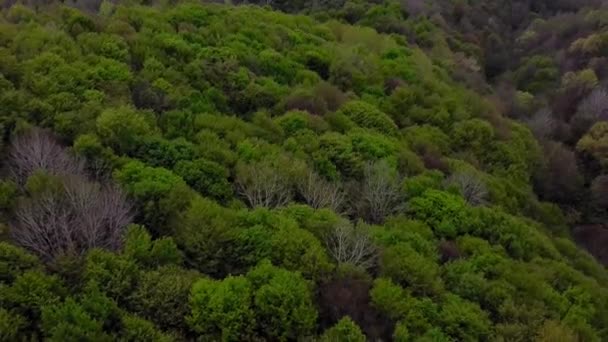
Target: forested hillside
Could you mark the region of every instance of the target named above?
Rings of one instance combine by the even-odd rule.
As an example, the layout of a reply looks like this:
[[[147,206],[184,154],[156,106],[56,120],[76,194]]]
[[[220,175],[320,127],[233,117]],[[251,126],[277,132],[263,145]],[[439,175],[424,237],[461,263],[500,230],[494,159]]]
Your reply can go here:
[[[513,1],[507,13],[500,1],[337,2],[276,1],[260,4],[64,2],[5,2],[0,15],[0,128],[2,134],[0,196],[0,341],[107,341],[608,341],[608,271],[575,240],[601,257],[608,202],[608,155],[606,151],[608,92],[603,88],[608,37],[608,12],[594,2],[545,1]]]

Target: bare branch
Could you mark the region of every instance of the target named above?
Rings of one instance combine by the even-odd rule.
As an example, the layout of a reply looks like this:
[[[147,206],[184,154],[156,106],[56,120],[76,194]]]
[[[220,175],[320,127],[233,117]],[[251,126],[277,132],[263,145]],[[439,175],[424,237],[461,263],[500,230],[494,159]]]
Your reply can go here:
[[[13,178],[20,184],[24,184],[27,178],[33,174],[36,170],[43,170],[52,175],[84,175],[84,162],[72,156],[61,146],[57,142],[49,132],[35,128],[24,134],[20,135],[13,139],[9,152],[9,170]]]
[[[386,217],[394,213],[399,210],[403,203],[399,177],[389,166],[385,161],[374,163],[368,163],[364,168],[364,176],[358,190],[358,194],[354,194],[354,198],[358,200],[356,207],[358,211],[368,222],[375,223],[382,223]]]
[[[349,222],[345,220],[338,223],[326,238],[325,243],[332,258],[339,264],[350,264],[367,269],[372,268],[375,264],[378,255],[377,250],[367,231],[364,231],[360,225],[354,226]]]
[[[70,254],[81,254],[92,248],[102,248],[112,250],[120,248],[125,228],[133,220],[132,207],[128,202],[125,195],[114,185],[101,186],[96,183],[89,182],[80,177],[72,176],[64,179],[62,192],[49,191],[33,198],[24,199],[17,206],[11,228],[12,237],[16,243],[36,253],[46,260],[50,260],[59,255]]]
[[[251,207],[264,207],[271,208],[283,206],[289,203],[292,197],[292,189],[289,177],[276,168],[266,163],[241,164],[237,166],[237,177],[236,182],[239,193],[244,196]]]
[[[9,167],[14,178],[22,184],[36,171],[41,170],[61,181],[60,189],[47,189],[21,201],[17,204],[11,224],[11,235],[16,243],[36,253],[46,260],[50,260],[59,255],[70,254],[81,254],[92,248],[103,248],[113,250],[120,248],[124,231],[133,218],[132,207],[123,192],[113,184],[102,184],[88,180],[84,172],[84,164],[72,156],[62,147],[55,140],[48,132],[36,129],[14,139],[10,152]]]
[[[551,138],[556,128],[556,122],[550,109],[544,108],[536,113],[526,122],[528,126],[535,136],[540,139],[546,139]]]
[[[466,201],[473,206],[477,206],[485,204],[487,201],[488,192],[484,183],[477,177],[473,174],[465,172],[459,172],[452,175],[445,181],[448,186],[456,186]]]
[[[316,209],[323,208],[329,208],[338,213],[342,209],[345,198],[345,194],[339,185],[329,182],[318,175],[313,171],[309,170],[306,175],[301,178],[297,184],[297,188],[299,193],[308,205]]]

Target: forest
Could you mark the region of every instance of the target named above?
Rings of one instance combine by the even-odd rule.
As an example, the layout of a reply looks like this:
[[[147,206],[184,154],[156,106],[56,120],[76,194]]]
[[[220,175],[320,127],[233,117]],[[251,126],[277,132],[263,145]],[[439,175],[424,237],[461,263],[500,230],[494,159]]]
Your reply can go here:
[[[608,7],[602,0],[266,0],[262,1],[126,0],[4,0],[0,2],[0,341],[292,341],[349,342],[384,341],[461,342],[477,341],[608,342]]]

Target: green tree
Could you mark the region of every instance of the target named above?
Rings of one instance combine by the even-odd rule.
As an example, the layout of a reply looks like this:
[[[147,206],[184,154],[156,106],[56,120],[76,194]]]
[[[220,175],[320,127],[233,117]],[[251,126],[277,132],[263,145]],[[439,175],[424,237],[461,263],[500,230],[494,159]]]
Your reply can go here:
[[[136,283],[139,270],[134,260],[130,258],[99,249],[94,249],[89,252],[86,258],[83,277],[86,282],[94,282],[98,284],[101,290],[111,298],[117,300],[124,300],[133,289]]]
[[[251,283],[244,276],[229,277],[221,281],[202,279],[193,284],[190,299],[191,313],[188,317],[188,322],[191,328],[198,333],[211,339],[220,339],[224,341],[231,341],[252,338],[255,326],[256,316],[252,307],[253,301],[253,291]]]
[[[163,168],[156,168],[147,166],[141,162],[133,161],[127,163],[120,169],[114,172],[114,176],[124,187],[128,193],[136,199],[137,203],[143,223],[156,235],[165,235],[172,232],[169,223],[180,211],[188,205],[192,196],[191,191],[184,182],[182,178]]]
[[[307,336],[312,333],[317,317],[317,313],[312,302],[312,295],[310,286],[299,273],[291,272],[273,266],[268,262],[263,262],[246,275],[256,289],[254,296],[254,309],[259,328],[266,338],[283,341]]]
[[[62,303],[43,307],[42,312],[42,327],[45,334],[50,341],[59,341],[74,340],[91,341],[95,340],[102,341],[112,341],[111,337],[103,332],[103,322],[97,321],[88,314],[85,309],[72,298],[68,298]]]
[[[136,289],[129,295],[129,300],[130,306],[134,312],[146,319],[152,321],[164,330],[184,331],[186,327],[184,320],[190,309],[188,305],[188,301],[190,290],[197,279],[201,277],[197,272],[186,270],[173,266],[165,266],[152,271],[143,272],[139,278]]]
[[[5,242],[0,242],[0,283],[9,284],[13,282],[20,275],[27,271],[39,268],[41,265],[37,257],[29,253],[25,250],[16,246],[14,246]]]
[[[119,153],[131,152],[140,139],[152,133],[153,129],[146,117],[132,108],[126,107],[105,110],[97,119],[97,132],[103,142],[115,149]]]
[[[354,322],[348,316],[343,318],[337,323],[332,327],[325,331],[321,337],[321,341],[326,342],[340,341],[353,342],[363,342],[367,341],[366,337],[356,323]]]
[[[193,161],[187,160],[178,162],[175,166],[175,172],[184,179],[186,183],[190,185],[195,190],[203,195],[220,201],[225,202],[232,197],[232,187],[228,180],[229,172],[219,164],[205,159],[198,159]]]

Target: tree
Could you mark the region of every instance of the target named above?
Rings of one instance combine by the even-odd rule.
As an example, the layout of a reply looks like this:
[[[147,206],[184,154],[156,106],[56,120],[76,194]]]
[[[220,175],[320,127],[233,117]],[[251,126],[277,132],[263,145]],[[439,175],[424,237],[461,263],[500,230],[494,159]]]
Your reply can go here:
[[[103,323],[92,318],[81,305],[71,298],[67,298],[65,302],[44,307],[42,311],[42,324],[43,330],[49,341],[84,340],[112,341],[111,337],[103,332]]]
[[[538,331],[537,340],[539,342],[575,342],[580,340],[578,336],[569,328],[561,322],[551,320],[547,320],[543,324]]]
[[[121,320],[122,325],[121,338],[122,341],[137,342],[153,341],[162,342],[169,342],[174,341],[174,337],[164,334],[155,327],[153,323],[137,316],[125,313]]]
[[[297,184],[298,193],[304,198],[306,204],[307,204],[315,209],[328,208],[338,213],[342,208],[345,201],[345,194],[339,184],[333,183],[326,180],[311,170],[308,170],[307,174],[300,178]]]
[[[321,341],[324,342],[342,341],[349,342],[363,342],[367,341],[366,337],[356,323],[351,320],[347,315],[339,321],[336,325],[325,331],[321,337]]]
[[[70,155],[67,150],[58,143],[50,132],[37,128],[33,128],[26,132],[15,137],[12,141],[8,154],[8,160],[9,170],[13,178],[20,184],[24,184],[27,179],[37,171],[41,170],[53,175],[84,175],[84,166],[83,162]]]
[[[125,196],[119,188],[112,184],[102,185],[90,182],[78,176],[71,176],[60,179],[59,192],[52,189],[45,190],[31,198],[23,200],[15,209],[11,232],[13,239],[20,245],[34,252],[48,262],[58,255],[82,254],[93,248],[103,248],[116,251],[122,244],[122,240],[125,229],[132,219],[131,207]],[[43,175],[38,175],[34,177],[46,177]]]
[[[265,207],[269,208],[285,206],[292,199],[292,192],[291,181],[287,175],[277,168],[266,162],[260,162],[251,164],[238,164],[236,170],[236,184],[241,195],[244,196],[251,207]]]
[[[138,225],[130,224],[124,239],[123,254],[133,259],[143,266],[152,268],[155,267],[170,265],[181,265],[183,261],[183,256],[181,252],[174,241],[172,237],[164,237],[152,241],[151,236],[144,227]]]
[[[557,126],[556,120],[552,112],[549,108],[543,108],[535,113],[533,116],[526,121],[527,124],[537,139],[548,139],[552,138]]]
[[[119,107],[121,108],[107,109],[97,118],[97,132],[104,143],[114,148],[117,153],[123,153],[131,151],[137,146],[138,140],[152,133],[152,128],[144,115],[132,108],[126,107]]]
[[[357,200],[355,205],[358,213],[367,221],[371,223],[382,223],[386,217],[396,212],[403,203],[399,179],[395,171],[391,169],[386,161],[382,161],[374,163],[365,164],[363,178],[360,184],[357,193],[350,195]]]
[[[171,232],[170,221],[176,217],[178,212],[188,205],[192,198],[192,190],[188,188],[182,178],[166,169],[151,167],[137,161],[132,161],[125,164],[122,168],[115,171],[114,176],[119,183],[123,186],[126,192],[136,200],[139,215],[136,217],[155,235],[165,235]]]
[[[0,242],[0,284],[10,284],[19,276],[29,270],[33,270],[38,268],[41,266],[37,257],[23,249],[5,242]]]
[[[192,161],[186,160],[178,162],[175,166],[175,172],[179,175],[194,189],[203,195],[225,202],[232,196],[232,189],[228,180],[229,172],[223,167],[215,162],[203,159],[199,159]]]
[[[482,205],[486,203],[488,195],[488,191],[484,183],[472,173],[462,172],[458,172],[451,175],[446,181],[448,187],[454,186],[469,204],[475,206]]]
[[[299,273],[287,271],[273,266],[268,262],[263,262],[248,273],[247,277],[256,289],[254,296],[254,304],[255,316],[258,322],[258,326],[266,339],[284,341],[308,336],[312,333],[317,317],[317,313],[312,302],[312,295],[309,285]]]
[[[407,243],[401,243],[385,249],[380,263],[381,273],[385,276],[389,277],[400,284],[412,288],[416,293],[425,294],[439,294],[443,289],[443,285],[439,276],[440,270],[436,261],[429,259],[419,253]]]
[[[575,203],[583,190],[583,178],[579,170],[578,161],[574,152],[562,144],[556,142],[548,141],[543,146],[543,150],[544,162],[536,172],[534,180],[535,189],[541,198],[549,201],[561,203]]]
[[[592,126],[599,121],[604,121],[608,119],[608,91],[602,87],[594,89],[586,98],[584,98],[579,104],[576,113],[571,119],[571,123],[573,131],[574,137],[577,138],[583,135]]]
[[[588,133],[580,139],[576,146],[577,151],[590,155],[596,159],[603,167],[608,167],[608,122],[600,122],[592,126]]]
[[[37,270],[27,271],[15,278],[15,281],[9,286],[3,287],[1,299],[3,307],[9,309],[13,309],[15,313],[22,315],[29,318],[29,326],[33,327],[40,315],[41,310],[44,306],[58,304],[67,293],[66,289],[57,275],[49,275]]]
[[[189,312],[188,299],[192,286],[201,275],[196,272],[184,270],[174,266],[165,266],[152,271],[142,273],[138,281],[136,289],[129,296],[129,300],[130,306],[134,312],[146,319],[150,320],[164,330],[184,331],[186,327],[184,319]]]
[[[19,337],[23,337],[21,330],[25,328],[27,324],[27,320],[22,316],[13,312],[9,311],[4,308],[0,308],[0,340],[5,341],[14,341],[19,340]]]
[[[487,313],[480,309],[476,303],[469,302],[449,293],[442,306],[439,318],[441,323],[442,330],[446,332],[451,337],[459,341],[476,341],[483,340],[491,336],[491,322],[488,317]]]
[[[361,127],[375,130],[388,135],[395,134],[397,127],[390,117],[386,114],[382,112],[372,105],[361,101],[352,101],[345,104],[340,108],[340,112]]]
[[[211,339],[220,339],[226,341],[247,339],[252,338],[256,321],[252,305],[253,290],[250,281],[241,275],[237,277],[228,277],[221,281],[217,281],[209,279],[202,279],[196,282],[192,287],[190,298],[191,313],[187,319],[191,328],[196,332]]]
[[[88,283],[94,282],[99,285],[100,290],[110,298],[120,301],[125,300],[134,288],[138,276],[139,270],[134,260],[121,255],[98,249],[94,249],[89,252],[86,258],[83,273],[83,280]]]
[[[333,229],[326,238],[325,242],[330,256],[339,264],[349,264],[367,269],[372,268],[375,264],[378,252],[368,232],[363,230],[368,227],[359,224],[356,226],[347,221],[341,221],[335,225]]]

